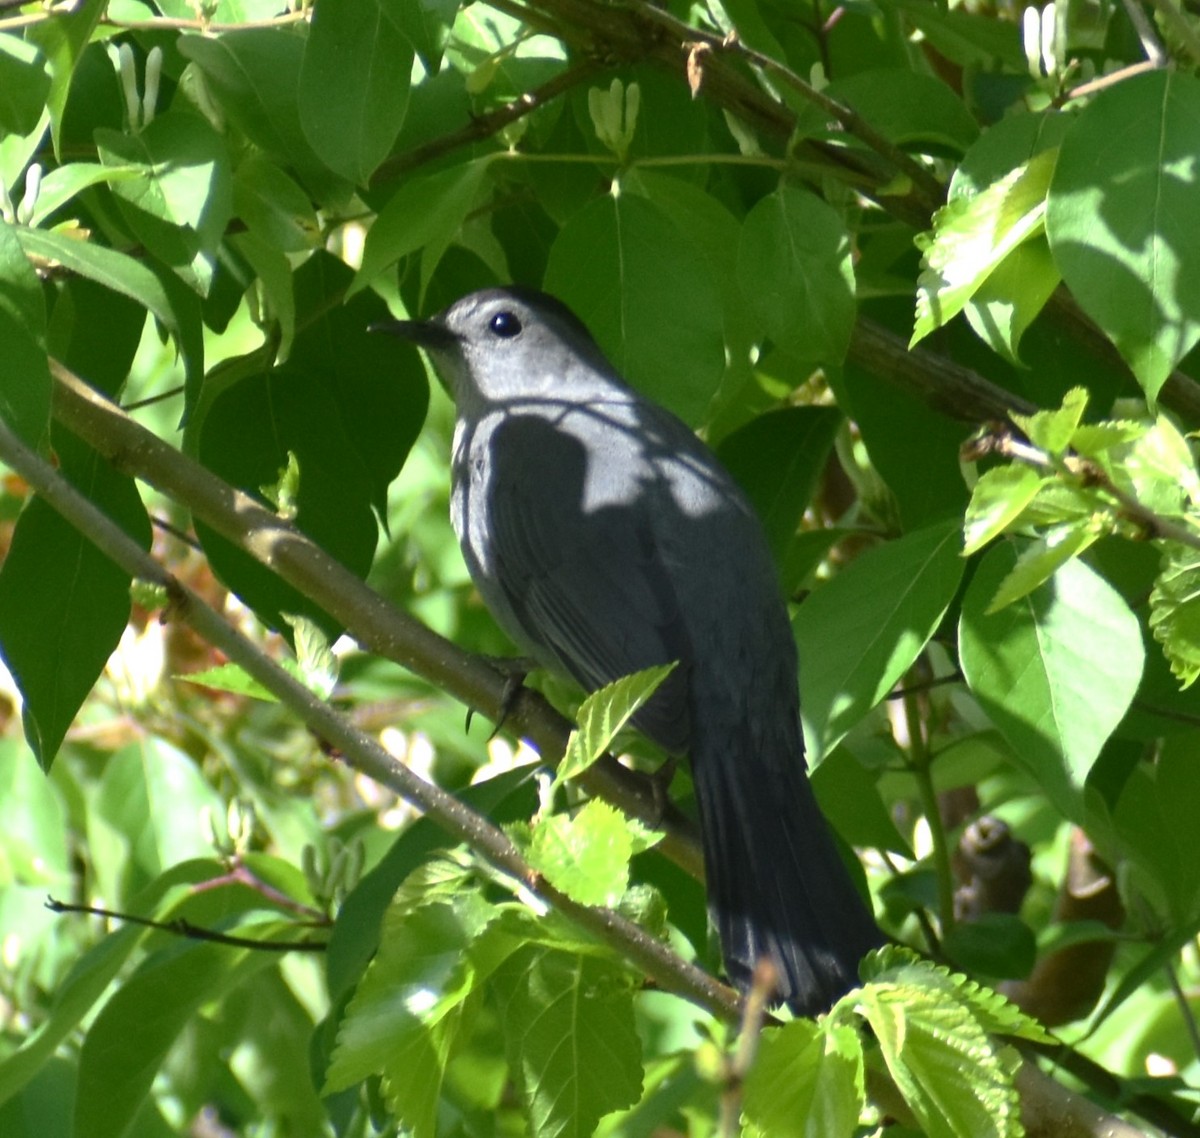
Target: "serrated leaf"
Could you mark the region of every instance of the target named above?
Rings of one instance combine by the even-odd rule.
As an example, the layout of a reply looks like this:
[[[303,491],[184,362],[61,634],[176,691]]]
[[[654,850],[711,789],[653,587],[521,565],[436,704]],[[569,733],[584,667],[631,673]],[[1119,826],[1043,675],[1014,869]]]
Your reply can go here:
[[[849,1025],[832,1023],[827,1019],[820,1024],[801,1019],[779,1028],[764,1031],[759,1041],[758,1054],[746,1078],[743,1108],[747,1119],[772,1138],[846,1138],[855,1133],[864,1100],[862,1042],[857,1032]]]
[[[614,739],[640,707],[644,705],[677,665],[672,663],[642,670],[608,684],[589,695],[580,706],[577,716],[578,727],[571,734],[566,752],[556,774],[555,787],[581,774],[606,752]]]
[[[934,219],[933,234],[925,248],[918,285],[915,325],[910,347],[957,314],[997,266],[1021,243],[1043,230],[1046,194],[1056,159],[1055,151],[1045,151],[1000,179],[971,199],[958,199],[939,210]]]
[[[959,633],[960,661],[972,693],[1013,747],[1015,757],[1068,817],[1079,818],[1081,788],[1102,746],[1122,718],[1139,684],[1145,655],[1139,623],[1122,597],[1090,567],[1076,559],[1067,562],[1039,589],[997,613],[987,612],[1001,581],[1013,570],[1019,554],[1006,542],[985,554],[963,599]]]
[[[990,1042],[983,1028],[964,1006],[909,986],[875,982],[864,987],[857,1005],[874,1032],[886,1064],[897,1087],[929,1138],[1015,1138],[1022,1133],[1019,1116],[1019,1099],[1013,1085],[1011,1070]],[[964,1078],[963,1070],[970,1070],[970,1078]]]
[[[984,473],[974,487],[964,520],[964,541],[963,556],[970,556],[1006,530],[1021,514],[1048,479],[1025,464],[1014,463],[1007,466],[995,468]]]
[[[1112,448],[1128,443],[1136,441],[1150,429],[1150,424],[1127,420],[1111,420],[1093,424],[1080,424],[1071,436],[1071,448],[1084,457],[1097,458]]]
[[[536,822],[527,856],[532,866],[546,877],[550,884],[581,904],[611,906],[618,902],[628,886],[629,861],[634,851],[634,842],[627,821],[619,811],[601,800],[593,799],[575,814],[555,814]]]
[[[1065,523],[1053,527],[1023,547],[1013,568],[1000,584],[986,611],[987,615],[995,613],[1027,595],[1047,581],[1062,566],[1085,550],[1111,529],[1102,516],[1092,519]]]
[[[1160,416],[1153,425],[1146,427],[1125,445],[1115,445],[1105,457],[1104,466],[1116,486],[1132,496],[1143,506],[1161,515],[1176,517],[1183,513],[1185,505],[1200,506],[1200,479],[1193,454],[1186,439],[1166,417]]]
[[[308,689],[323,699],[328,699],[336,684],[339,672],[338,664],[329,639],[317,624],[304,616],[284,613],[284,618],[293,631],[293,640],[302,681]]]
[[[955,999],[968,1005],[987,1032],[1049,1043],[1053,1038],[1041,1025],[998,992],[962,974],[922,957],[913,950],[901,945],[888,945],[867,956],[861,967],[864,983],[881,980],[946,992],[952,992]],[[854,997],[852,993],[846,1000],[853,1002]]]
[[[1028,415],[1011,412],[1010,417],[1035,446],[1056,457],[1060,456],[1066,451],[1087,407],[1089,395],[1085,388],[1075,386],[1064,395],[1061,407],[1057,409],[1040,411]]]
[[[174,679],[267,702],[277,702],[277,697],[236,664],[226,663],[215,667],[192,673],[174,675]],[[282,662],[285,667],[290,663],[296,671],[295,678],[300,679],[295,663],[286,659]]]
[[[1189,687],[1200,675],[1200,551],[1171,542],[1164,547],[1161,569],[1151,592],[1149,626],[1156,640],[1161,644],[1173,674],[1179,679],[1183,687]]]
[[[598,1120],[606,1113],[632,1105],[641,1096],[642,1080],[641,1047],[634,1021],[630,975],[620,966],[602,958],[530,946],[513,953],[494,971],[489,983],[498,1000],[511,1073],[534,1138],[590,1138]]]

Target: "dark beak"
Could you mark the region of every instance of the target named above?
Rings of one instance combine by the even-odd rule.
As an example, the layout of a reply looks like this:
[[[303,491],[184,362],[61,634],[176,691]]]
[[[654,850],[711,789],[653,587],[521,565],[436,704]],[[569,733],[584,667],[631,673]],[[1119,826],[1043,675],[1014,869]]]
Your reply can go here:
[[[412,321],[402,320],[389,320],[374,323],[369,326],[368,331],[386,333],[409,341],[430,350],[449,349],[457,343],[457,336],[437,320]]]

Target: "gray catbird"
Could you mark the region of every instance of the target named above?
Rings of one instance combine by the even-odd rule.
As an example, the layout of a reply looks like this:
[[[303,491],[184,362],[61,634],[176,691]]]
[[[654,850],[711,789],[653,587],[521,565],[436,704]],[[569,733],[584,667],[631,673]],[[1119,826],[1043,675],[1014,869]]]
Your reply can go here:
[[[778,978],[777,996],[802,1015],[819,1013],[855,984],[860,957],[882,939],[829,835],[805,774],[799,718],[795,645],[764,533],[750,505],[712,453],[679,419],[635,393],[614,371],[582,323],[559,300],[529,289],[509,288],[473,292],[430,320],[392,322],[381,327],[425,347],[457,405],[452,465],[452,518],[471,577],[498,623],[533,658],[591,691],[634,671],[675,660],[680,664],[635,718],[636,725],[670,755],[689,755],[699,808],[709,902],[729,977],[744,990],[759,959],[773,961]]]

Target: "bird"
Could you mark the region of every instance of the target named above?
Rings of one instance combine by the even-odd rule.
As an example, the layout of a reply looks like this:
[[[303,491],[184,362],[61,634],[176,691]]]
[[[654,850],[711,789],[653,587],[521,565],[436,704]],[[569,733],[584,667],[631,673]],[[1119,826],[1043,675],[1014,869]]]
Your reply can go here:
[[[761,522],[747,498],[707,445],[681,419],[639,393],[616,372],[582,321],[555,296],[517,285],[473,291],[428,320],[390,320],[377,327],[424,348],[457,408],[451,460],[451,518],[472,582],[498,624],[536,662],[590,692],[640,669],[675,662],[675,667],[632,722],[671,758],[687,756],[695,789],[710,918],[718,934],[726,975],[744,993],[763,975],[774,977],[771,1001],[804,1016],[817,1016],[857,985],[859,960],[884,940],[831,835],[808,780],[800,720],[797,651],[779,581]]]

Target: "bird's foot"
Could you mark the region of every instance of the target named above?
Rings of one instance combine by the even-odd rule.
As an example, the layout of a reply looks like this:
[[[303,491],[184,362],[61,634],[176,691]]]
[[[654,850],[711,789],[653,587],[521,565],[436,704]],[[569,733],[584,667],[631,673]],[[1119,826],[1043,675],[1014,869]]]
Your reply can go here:
[[[492,731],[488,737],[488,743],[500,732],[515,706],[526,677],[540,665],[530,657],[508,657],[484,656],[483,658],[498,672],[502,675],[504,682],[500,698],[499,713]],[[474,709],[468,709],[465,727],[468,732],[474,713]]]

